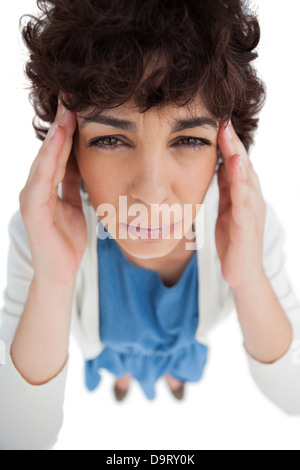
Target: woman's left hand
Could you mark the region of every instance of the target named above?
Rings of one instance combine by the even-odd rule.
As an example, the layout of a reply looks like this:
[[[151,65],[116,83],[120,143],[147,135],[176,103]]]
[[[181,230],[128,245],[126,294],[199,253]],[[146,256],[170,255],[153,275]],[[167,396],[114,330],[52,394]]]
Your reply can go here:
[[[264,273],[263,262],[263,245],[266,214],[266,204],[263,197],[258,177],[254,170],[246,150],[236,133],[231,123],[227,125],[221,122],[218,139],[218,145],[223,158],[223,162],[218,171],[218,179],[220,194],[219,211],[215,234],[216,238],[216,245],[222,268],[222,274],[227,283],[235,290],[243,289],[249,282],[257,280]]]

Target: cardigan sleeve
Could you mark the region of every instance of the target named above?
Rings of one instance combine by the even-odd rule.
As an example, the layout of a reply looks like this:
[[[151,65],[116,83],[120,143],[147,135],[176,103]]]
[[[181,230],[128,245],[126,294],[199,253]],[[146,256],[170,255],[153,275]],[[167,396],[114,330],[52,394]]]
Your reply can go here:
[[[276,216],[272,207],[268,205],[265,233],[264,248],[264,267],[273,289],[292,326],[293,332],[293,339],[289,349],[284,356],[277,361],[271,364],[264,364],[259,362],[253,358],[246,352],[251,373],[256,383],[262,392],[276,405],[289,414],[294,415],[300,414],[300,304],[294,292],[289,278],[285,269],[285,258],[283,246],[285,241],[286,235]]]
[[[20,318],[24,310],[33,276],[33,270],[29,245],[26,230],[19,210],[12,218],[9,225],[9,234],[10,244],[7,267],[7,283],[4,295],[4,306],[0,313],[0,450],[41,450],[50,449],[56,442],[63,420],[63,406],[68,364],[67,364],[57,377],[45,384],[38,386],[31,385],[23,378],[15,367],[10,354],[10,350]]]

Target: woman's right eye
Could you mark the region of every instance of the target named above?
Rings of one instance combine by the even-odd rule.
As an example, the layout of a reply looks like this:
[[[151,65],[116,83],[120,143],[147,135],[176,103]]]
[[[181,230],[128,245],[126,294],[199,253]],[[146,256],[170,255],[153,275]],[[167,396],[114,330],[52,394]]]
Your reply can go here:
[[[115,150],[115,149],[125,145],[122,141],[115,136],[107,136],[99,138],[93,139],[89,142],[88,147],[89,148],[96,148],[107,151]]]

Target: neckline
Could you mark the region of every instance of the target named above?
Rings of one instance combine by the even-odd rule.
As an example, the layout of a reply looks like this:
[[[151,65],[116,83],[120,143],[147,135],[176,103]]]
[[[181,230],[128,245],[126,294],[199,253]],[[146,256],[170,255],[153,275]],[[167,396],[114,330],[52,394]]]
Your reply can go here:
[[[180,278],[174,285],[170,286],[165,285],[162,279],[160,274],[156,271],[152,269],[137,266],[130,261],[125,255],[122,251],[115,239],[110,239],[114,244],[121,258],[126,265],[133,271],[141,271],[150,275],[155,276],[159,279],[161,287],[162,288],[167,291],[171,291],[171,290],[176,288],[182,283],[184,278],[186,277],[187,273],[193,264],[196,257],[197,252],[195,249],[193,255],[185,269]],[[100,244],[100,239],[99,242]]]

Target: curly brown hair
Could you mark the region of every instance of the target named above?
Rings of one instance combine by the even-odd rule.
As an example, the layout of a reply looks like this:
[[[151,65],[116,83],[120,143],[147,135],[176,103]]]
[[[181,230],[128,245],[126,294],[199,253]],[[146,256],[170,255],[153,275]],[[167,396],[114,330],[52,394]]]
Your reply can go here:
[[[253,136],[258,124],[257,115],[263,105],[265,97],[265,88],[252,64],[257,57],[257,48],[260,38],[260,27],[256,16],[245,1],[238,0],[36,0],[41,13],[36,17],[26,15],[26,24],[22,26],[23,38],[30,52],[30,58],[26,66],[26,73],[32,85],[30,96],[36,113],[34,125],[38,138],[44,139],[50,123],[54,121],[60,94],[69,98],[62,103],[73,113],[93,109],[90,115],[122,105],[132,100],[142,113],[152,108],[172,104],[183,106],[200,96],[207,108],[216,119],[232,120],[237,132],[248,150],[253,141]]]

